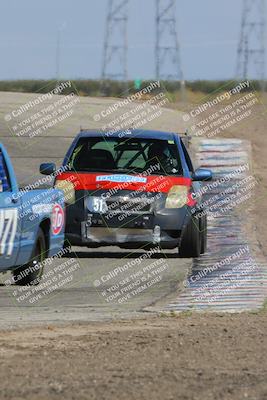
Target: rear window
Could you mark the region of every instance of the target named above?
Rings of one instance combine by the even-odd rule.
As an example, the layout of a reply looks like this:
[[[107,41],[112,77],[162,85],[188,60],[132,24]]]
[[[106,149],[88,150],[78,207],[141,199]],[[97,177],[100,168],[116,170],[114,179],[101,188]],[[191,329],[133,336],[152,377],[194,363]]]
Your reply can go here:
[[[0,192],[3,192],[10,191],[11,187],[7,169],[3,154],[2,153],[0,150]]]
[[[182,175],[181,163],[175,142],[171,140],[145,139],[139,138],[129,139],[111,138],[91,137],[80,139],[69,159],[68,165],[70,169],[79,172],[101,172],[124,173],[148,173],[152,175]]]

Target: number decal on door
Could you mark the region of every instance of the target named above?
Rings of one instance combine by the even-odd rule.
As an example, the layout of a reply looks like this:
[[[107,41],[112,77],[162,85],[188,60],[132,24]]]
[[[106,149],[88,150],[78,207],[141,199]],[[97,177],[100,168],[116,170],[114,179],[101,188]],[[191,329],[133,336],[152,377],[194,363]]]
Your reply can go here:
[[[0,255],[4,255],[11,256],[13,251],[14,246],[14,242],[17,230],[18,220],[18,210],[16,209],[0,209]]]

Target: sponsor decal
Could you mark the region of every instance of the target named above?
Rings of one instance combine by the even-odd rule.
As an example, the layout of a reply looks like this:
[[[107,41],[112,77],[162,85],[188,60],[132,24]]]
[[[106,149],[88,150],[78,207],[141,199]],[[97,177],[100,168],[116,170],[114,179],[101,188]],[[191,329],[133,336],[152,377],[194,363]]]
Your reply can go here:
[[[97,182],[103,181],[107,181],[119,183],[125,182],[130,183],[145,183],[147,182],[147,178],[128,175],[103,175],[101,176],[97,176],[96,179]]]
[[[2,255],[11,256],[13,251],[14,245],[15,236],[17,231],[18,219],[18,209],[14,209],[10,208],[11,209],[0,209],[0,255]]]
[[[52,229],[53,235],[58,235],[62,230],[64,225],[64,221],[65,217],[64,216],[64,211],[60,204],[56,204],[53,206],[52,215]]]

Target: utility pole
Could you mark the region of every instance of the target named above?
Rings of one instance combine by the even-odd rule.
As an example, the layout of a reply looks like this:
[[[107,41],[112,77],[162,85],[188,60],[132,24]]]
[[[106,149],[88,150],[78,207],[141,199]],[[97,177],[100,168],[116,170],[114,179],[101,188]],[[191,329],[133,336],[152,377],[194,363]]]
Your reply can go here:
[[[124,82],[127,87],[128,73],[128,40],[127,36],[128,14],[128,6],[129,0],[109,0],[108,5],[108,9],[106,25],[106,31],[104,43],[104,55],[102,69],[102,81],[104,82],[108,80],[120,80]]]
[[[265,0],[243,0],[243,4],[240,39],[237,52],[237,66],[236,77],[240,79],[245,79],[249,78],[254,79],[261,80],[263,87],[266,76],[265,69],[265,63],[266,51],[265,47],[266,31],[266,19]]]
[[[181,89],[183,91],[185,87],[185,83],[181,66],[180,49],[176,25],[177,27],[175,0],[156,0],[156,44],[155,48],[156,68],[156,77],[160,80],[180,81]]]

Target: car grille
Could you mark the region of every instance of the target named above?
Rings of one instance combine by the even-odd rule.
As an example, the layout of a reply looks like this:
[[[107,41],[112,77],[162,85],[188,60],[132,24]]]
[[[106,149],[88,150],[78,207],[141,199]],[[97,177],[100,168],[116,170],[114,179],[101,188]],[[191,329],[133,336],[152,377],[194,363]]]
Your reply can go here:
[[[145,198],[137,198],[135,199],[127,197],[118,197],[114,198],[109,198],[106,202],[109,212],[116,214],[117,213],[126,213],[128,212],[132,214],[142,214],[151,212],[152,210],[153,199]]]

